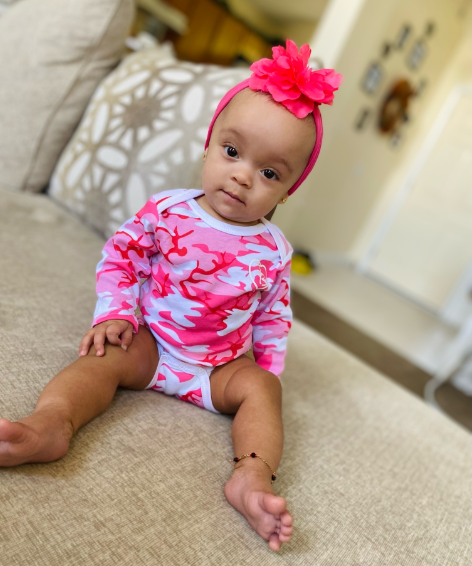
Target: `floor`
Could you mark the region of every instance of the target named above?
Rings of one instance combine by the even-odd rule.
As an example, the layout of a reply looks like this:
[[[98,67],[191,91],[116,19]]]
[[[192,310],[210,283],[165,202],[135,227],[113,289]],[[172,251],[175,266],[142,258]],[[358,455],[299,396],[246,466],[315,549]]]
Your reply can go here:
[[[339,345],[423,399],[424,385],[429,381],[438,359],[438,351],[454,337],[454,331],[441,323],[431,315],[377,284],[343,266],[324,266],[309,276],[292,275],[292,306],[295,316]],[[472,431],[472,396],[456,387],[453,380],[449,380],[436,391],[436,401],[444,412],[461,425]]]

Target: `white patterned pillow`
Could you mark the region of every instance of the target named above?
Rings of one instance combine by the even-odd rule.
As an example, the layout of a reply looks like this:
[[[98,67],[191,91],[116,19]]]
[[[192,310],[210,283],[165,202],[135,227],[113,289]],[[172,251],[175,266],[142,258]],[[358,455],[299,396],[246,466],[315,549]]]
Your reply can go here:
[[[156,47],[129,56],[101,84],[92,99],[82,121],[61,157],[51,180],[49,194],[63,204],[108,238],[128,218],[135,214],[152,194],[166,189],[198,187],[204,146],[208,127],[219,100],[232,86],[248,77],[250,73],[247,69],[228,69],[173,60]]]

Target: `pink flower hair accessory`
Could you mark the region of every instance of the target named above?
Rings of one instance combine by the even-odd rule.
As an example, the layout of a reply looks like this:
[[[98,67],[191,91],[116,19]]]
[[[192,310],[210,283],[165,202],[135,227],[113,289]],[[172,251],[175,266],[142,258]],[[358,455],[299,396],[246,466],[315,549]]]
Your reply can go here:
[[[313,168],[317,160],[322,145],[323,129],[321,114],[319,110],[319,104],[333,105],[334,92],[339,89],[343,76],[331,69],[321,69],[314,72],[308,65],[311,50],[307,44],[302,45],[299,52],[295,42],[287,40],[285,50],[282,46],[272,47],[273,59],[264,58],[252,64],[250,68],[253,72],[250,78],[243,81],[228,91],[218,105],[209,127],[204,150],[208,148],[214,123],[219,115],[235,95],[245,88],[269,93],[275,101],[280,103],[298,118],[304,118],[312,112],[316,130],[316,141],[310,157],[305,169],[300,177],[287,193],[290,195],[301,185]]]
[[[282,104],[298,118],[303,118],[313,112],[315,104],[332,104],[334,97],[334,93],[339,87],[342,81],[342,75],[331,69],[322,69],[315,71],[308,66],[308,61],[312,51],[307,44],[302,45],[299,52],[295,42],[287,40],[285,50],[282,46],[272,47],[273,59],[264,58],[252,64],[249,69],[254,72],[249,81],[249,89],[270,93],[274,100]]]

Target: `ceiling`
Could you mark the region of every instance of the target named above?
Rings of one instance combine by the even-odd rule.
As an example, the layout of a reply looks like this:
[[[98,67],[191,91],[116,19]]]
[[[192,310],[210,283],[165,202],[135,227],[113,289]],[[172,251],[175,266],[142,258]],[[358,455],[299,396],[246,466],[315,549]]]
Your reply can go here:
[[[252,4],[258,7],[264,13],[273,20],[296,21],[304,20],[315,21],[319,19],[323,11],[329,0],[292,0],[288,3],[287,0],[252,0]]]

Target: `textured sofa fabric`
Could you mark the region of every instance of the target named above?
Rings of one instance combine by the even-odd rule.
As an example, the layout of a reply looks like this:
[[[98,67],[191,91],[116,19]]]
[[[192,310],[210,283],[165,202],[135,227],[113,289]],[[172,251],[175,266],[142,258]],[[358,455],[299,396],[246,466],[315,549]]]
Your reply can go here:
[[[0,187],[15,190],[39,191],[46,186],[60,154],[78,123],[96,86],[118,62],[124,51],[124,42],[132,21],[134,4],[133,0],[19,0],[6,10],[0,19]]]
[[[154,193],[174,187],[199,188],[203,152],[209,124],[219,101],[227,91],[250,74],[249,69],[228,69],[173,60],[161,46],[128,56],[98,87],[80,124],[62,155],[52,176],[49,193],[54,199],[64,204],[97,230],[109,238],[123,222],[135,214]]]
[[[0,566],[113,566],[120,564],[181,566],[220,565],[354,566],[359,564],[385,566],[466,566],[471,564],[472,487],[471,435],[296,321],[290,336],[286,370],[282,378],[284,390],[285,451],[274,489],[287,498],[297,526],[292,541],[275,555],[224,499],[223,487],[232,470],[231,419],[154,392],[119,392],[109,410],[78,432],[65,459],[53,463],[0,470]],[[0,192],[0,415],[15,419],[32,410],[39,391],[58,369],[75,359],[79,339],[90,323],[94,304],[94,269],[104,242],[45,196]]]

